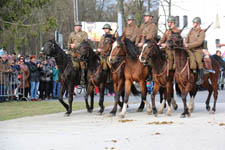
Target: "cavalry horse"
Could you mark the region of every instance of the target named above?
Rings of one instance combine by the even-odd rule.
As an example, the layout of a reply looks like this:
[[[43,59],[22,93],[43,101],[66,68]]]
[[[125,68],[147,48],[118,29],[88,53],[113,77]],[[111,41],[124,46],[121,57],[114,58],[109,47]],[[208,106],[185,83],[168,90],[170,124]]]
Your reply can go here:
[[[124,36],[122,36],[117,39],[113,44],[112,50],[109,59],[110,62],[116,62],[125,60],[124,77],[125,75],[125,94],[123,107],[121,112],[120,115],[121,118],[125,117],[126,110],[128,105],[128,101],[133,81],[138,81],[141,88],[141,96],[142,100],[140,105],[137,111],[142,111],[144,107],[145,103],[148,114],[152,114],[152,108],[151,110],[150,105],[146,100],[146,94],[147,96],[146,87],[146,79],[148,75],[148,68],[141,63],[138,58],[138,50],[137,50],[132,42]],[[153,105],[153,114],[157,113],[155,106],[155,104],[151,104]]]
[[[47,56],[54,57],[54,58],[59,69],[59,80],[61,84],[60,94],[59,101],[65,108],[67,111],[65,115],[69,116],[72,112],[72,106],[74,90],[74,86],[80,84],[80,73],[79,69],[75,69],[73,66],[71,58],[56,44],[55,40],[49,40],[49,41],[45,43],[44,47],[44,51],[43,51]],[[69,105],[63,101],[63,97],[65,90],[68,90],[69,92]]]
[[[104,110],[104,104],[103,106],[104,100],[104,94],[105,84],[107,80],[108,72],[107,70],[103,70],[103,66],[100,61],[100,57],[94,52],[89,42],[84,40],[80,45],[77,50],[78,58],[79,56],[81,60],[86,61],[87,65],[87,91],[85,96],[85,100],[86,106],[88,112],[92,112],[94,107],[94,91],[96,87],[98,87],[100,92],[99,104],[100,108],[99,113],[102,114]],[[91,106],[89,106],[88,100],[88,96],[91,95]]]
[[[192,72],[189,67],[188,56],[187,52],[185,50],[183,43],[183,39],[179,33],[172,33],[168,40],[168,45],[171,49],[175,50],[175,63],[176,65],[175,78],[178,84],[178,85],[183,102],[184,106],[184,111],[181,116],[182,117],[190,116],[190,112],[192,112],[194,108],[194,98],[197,92],[196,79],[197,81],[197,75]],[[220,65],[222,66],[223,65],[220,61],[216,60],[219,59],[218,56],[212,55],[214,56],[210,56],[212,64],[212,67],[215,72],[216,73],[210,73],[204,74],[203,78],[204,82],[203,81],[202,87],[207,89],[209,93],[206,102],[206,110],[212,112],[210,113],[215,113],[216,109],[216,105],[218,94],[218,80],[220,69]],[[189,111],[186,102],[186,97],[188,93],[189,92],[190,92],[190,96],[191,98],[189,106]],[[213,91],[214,101],[214,102],[212,110],[211,109],[209,103],[210,105],[210,99]],[[211,85],[209,81],[209,79],[211,81]],[[177,93],[179,94],[179,90]]]
[[[139,57],[139,59],[142,63],[146,64],[146,63],[150,62],[152,69],[153,78],[154,82],[154,88],[151,97],[152,101],[155,102],[155,96],[158,91],[159,91],[160,87],[165,87],[165,93],[168,104],[168,109],[166,113],[166,115],[170,116],[171,114],[171,102],[172,104],[174,109],[176,110],[178,106],[173,98],[173,83],[174,71],[169,71],[169,63],[168,63],[164,52],[161,50],[160,49],[156,42],[157,41],[151,40],[147,40],[143,46],[143,47],[142,51]],[[164,99],[160,107],[159,113],[162,113],[165,104],[165,100]]]
[[[110,64],[110,71],[112,76],[114,92],[115,92],[114,101],[115,101],[114,106],[111,112],[109,113],[113,116],[115,116],[117,111],[117,105],[120,104],[118,105],[122,108],[124,100],[124,96],[125,90],[124,91],[125,83],[124,85],[125,80],[124,73],[125,63],[124,56],[119,56],[115,62],[109,62]],[[101,56],[109,56],[109,55],[111,51],[113,42],[115,41],[115,37],[114,36],[106,35],[106,36],[103,42],[104,43],[103,46],[102,50],[100,53]],[[132,83],[131,90],[132,94],[135,96],[139,95],[140,92],[139,92],[136,88]],[[120,95],[122,98],[123,102],[120,101]]]

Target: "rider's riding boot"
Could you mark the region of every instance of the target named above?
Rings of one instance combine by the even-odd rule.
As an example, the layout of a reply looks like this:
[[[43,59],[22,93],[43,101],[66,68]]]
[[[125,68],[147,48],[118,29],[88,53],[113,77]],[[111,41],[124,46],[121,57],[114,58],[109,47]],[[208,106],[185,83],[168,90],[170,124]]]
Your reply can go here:
[[[81,78],[80,83],[81,85],[85,85],[85,70],[83,69],[81,69]]]
[[[197,85],[201,85],[203,82],[203,69],[201,69],[199,70],[198,81],[196,83]]]

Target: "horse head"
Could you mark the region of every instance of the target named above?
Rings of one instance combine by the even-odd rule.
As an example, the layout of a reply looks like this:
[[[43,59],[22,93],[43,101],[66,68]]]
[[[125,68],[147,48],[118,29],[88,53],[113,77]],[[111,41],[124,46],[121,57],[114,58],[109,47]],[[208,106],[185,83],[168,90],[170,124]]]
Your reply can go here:
[[[111,51],[113,42],[116,40],[114,36],[112,35],[110,35],[106,34],[103,42],[103,49],[102,47],[103,51],[101,51],[101,55],[104,55],[102,56],[107,55],[111,52],[109,51]]]
[[[57,45],[55,41],[56,40],[50,40],[44,44],[43,53],[48,56],[52,57],[55,56],[57,51],[56,50]]]
[[[157,54],[159,52],[159,48],[156,42],[157,41],[152,40],[149,40],[145,41],[145,42],[142,48],[142,51],[139,57],[140,62],[144,63],[145,64],[149,62],[150,58]]]
[[[87,60],[90,54],[90,50],[92,50],[91,46],[88,40],[83,40],[79,46],[76,51],[78,53],[81,60]]]
[[[169,49],[177,50],[175,49],[183,49],[184,47],[183,43],[183,39],[180,33],[179,32],[175,32],[171,31],[171,34],[168,39],[168,44],[167,42]]]
[[[125,47],[125,43],[124,39],[125,41],[125,36],[122,36],[118,38],[117,37],[116,41],[113,42],[112,48],[109,58],[109,63],[112,64],[117,62],[124,58],[126,55]]]

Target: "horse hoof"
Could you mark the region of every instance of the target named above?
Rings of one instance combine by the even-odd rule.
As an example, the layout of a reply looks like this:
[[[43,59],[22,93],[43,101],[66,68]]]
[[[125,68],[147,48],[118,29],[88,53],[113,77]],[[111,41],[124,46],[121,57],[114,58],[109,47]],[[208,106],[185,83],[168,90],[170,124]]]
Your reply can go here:
[[[176,103],[175,106],[174,105],[173,109],[176,110],[178,109],[178,105]]]
[[[66,117],[69,117],[71,113],[67,112],[63,115]]]
[[[192,113],[194,109],[192,108],[190,108],[189,111],[190,112]]]
[[[124,118],[125,116],[126,115],[120,114],[120,118]]]
[[[149,115],[152,115],[152,111],[147,111],[148,116]]]
[[[158,114],[163,114],[163,112],[164,111],[160,110],[159,109]]]
[[[210,111],[211,107],[210,109],[210,106],[206,106],[206,110],[209,111]]]
[[[153,113],[156,118],[157,116],[157,109],[155,108],[153,108]]]
[[[90,113],[94,112],[93,111],[93,109],[88,109],[87,111]]]
[[[168,113],[167,111],[166,116],[171,116],[171,113]]]
[[[215,111],[211,110],[213,111],[210,111],[210,114],[213,114],[211,115],[215,114]]]
[[[187,117],[183,114],[181,114],[180,118],[184,118]]]
[[[139,108],[135,111],[138,112],[143,112],[143,108]]]
[[[114,113],[109,112],[111,113],[107,116],[109,117],[113,117],[117,115]]]

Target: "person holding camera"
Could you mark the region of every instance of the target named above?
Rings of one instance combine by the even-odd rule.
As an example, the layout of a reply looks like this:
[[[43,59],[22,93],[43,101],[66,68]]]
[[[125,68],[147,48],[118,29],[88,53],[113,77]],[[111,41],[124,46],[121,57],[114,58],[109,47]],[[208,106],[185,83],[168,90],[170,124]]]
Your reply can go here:
[[[30,71],[30,87],[31,85],[30,92],[31,100],[34,101],[39,101],[37,93],[38,92],[38,88],[40,83],[40,73],[42,65],[38,63],[37,64],[36,57],[37,56],[33,55],[31,56],[30,57],[29,69]]]
[[[40,98],[41,100],[50,99],[50,93],[51,85],[52,69],[51,65],[48,63],[46,59],[42,61],[41,64],[41,71],[40,86]]]

